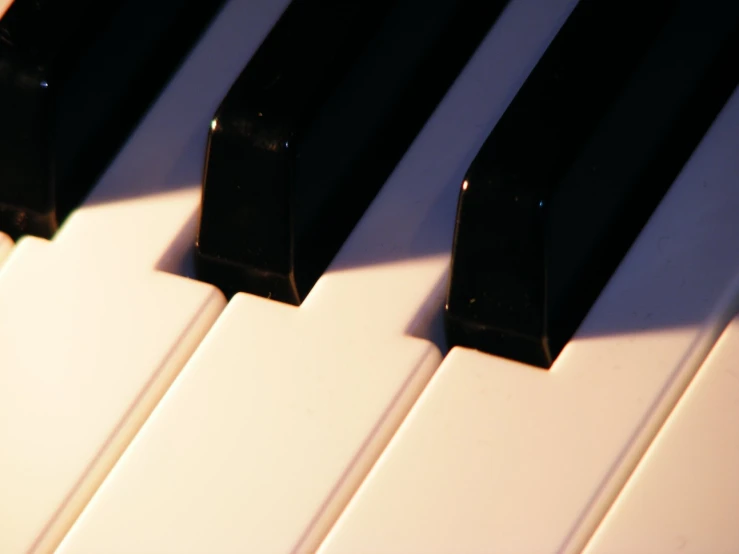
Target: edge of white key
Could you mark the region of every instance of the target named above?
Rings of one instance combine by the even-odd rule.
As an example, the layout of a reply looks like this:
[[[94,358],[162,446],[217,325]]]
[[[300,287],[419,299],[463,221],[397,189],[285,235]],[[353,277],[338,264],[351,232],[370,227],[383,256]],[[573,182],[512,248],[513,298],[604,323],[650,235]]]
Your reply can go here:
[[[13,241],[9,236],[4,233],[0,232],[0,268],[13,247]]]
[[[28,236],[18,242],[0,272],[0,423],[0,453],[0,549],[3,553],[51,551],[58,543],[225,306],[224,297],[214,286],[166,273],[181,258],[194,235],[200,196],[201,166],[209,122],[224,94],[282,11],[286,2],[232,1],[225,4],[83,204],[67,220],[51,242]]]
[[[735,187],[739,166],[734,147],[739,130],[739,89],[714,122],[575,335],[548,372],[469,349],[453,348],[320,548],[321,554],[370,551],[487,551],[576,552],[584,546],[731,317],[736,313],[739,296],[739,258],[735,257],[739,236],[739,190]],[[640,331],[650,319],[668,322],[657,330]]]
[[[633,552],[702,554],[735,551],[739,543],[739,527],[736,522],[739,511],[739,366],[739,317],[736,317],[722,335],[664,425],[586,547],[585,554],[604,552]]]
[[[14,0],[0,0],[0,18],[2,18],[5,13],[12,4]]]
[[[310,551],[316,547],[440,361],[439,351],[427,341],[407,335],[425,327],[432,312],[443,308],[443,282],[447,276],[456,199],[464,171],[490,129],[553,35],[552,27],[561,23],[575,2],[562,0],[532,14],[530,0],[510,4],[422,131],[324,275],[298,309],[248,295],[236,295],[59,548],[59,553],[138,550],[197,550]],[[507,51],[515,43],[519,57],[495,56],[496,52]],[[427,232],[438,216],[437,224],[449,234]],[[229,519],[232,512],[240,513],[238,525]],[[490,69],[490,56],[495,58],[495,73]]]
[[[326,334],[320,318],[306,318],[299,309],[255,296],[236,294],[59,547],[58,552],[202,551],[311,552],[332,524],[440,362],[441,355],[432,343],[412,337],[391,337],[381,345],[336,328]],[[286,345],[278,337],[293,337]]]

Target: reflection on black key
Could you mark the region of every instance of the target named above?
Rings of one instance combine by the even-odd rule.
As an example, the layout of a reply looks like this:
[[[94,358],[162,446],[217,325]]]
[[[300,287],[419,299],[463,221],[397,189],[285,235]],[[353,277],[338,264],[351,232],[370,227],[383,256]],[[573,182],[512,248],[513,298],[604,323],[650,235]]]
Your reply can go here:
[[[737,84],[739,73],[739,3],[720,0],[679,1],[581,0],[475,158],[463,182],[458,208],[450,286],[446,311],[448,345],[461,345],[548,368],[577,328],[615,268]]]
[[[238,79],[213,120],[206,165],[201,224],[197,244],[197,276],[220,287],[228,296],[241,290],[298,305],[304,299],[502,9],[506,1],[445,0],[294,0]]]
[[[223,0],[64,0],[15,0],[0,22],[0,229],[16,237],[26,233],[50,237],[66,216],[83,198],[214,15]]]

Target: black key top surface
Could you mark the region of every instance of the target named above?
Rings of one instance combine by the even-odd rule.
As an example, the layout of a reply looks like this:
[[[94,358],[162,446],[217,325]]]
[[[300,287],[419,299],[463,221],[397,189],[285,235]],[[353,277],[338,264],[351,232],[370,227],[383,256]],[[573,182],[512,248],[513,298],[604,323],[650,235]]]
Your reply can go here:
[[[581,0],[478,153],[463,182],[457,212],[450,286],[446,309],[446,329],[449,346],[462,345],[547,368],[565,345],[739,80],[739,3],[716,0],[688,1]]]
[[[0,229],[15,237],[29,233],[49,238],[72,209],[79,204],[220,7],[222,0],[109,0],[97,2],[89,0],[15,0],[0,21]]]
[[[297,305],[302,302],[507,2],[503,1],[417,0],[294,0],[241,74],[213,120],[206,163],[202,213],[196,253],[198,278],[217,284],[228,296],[241,290]]]

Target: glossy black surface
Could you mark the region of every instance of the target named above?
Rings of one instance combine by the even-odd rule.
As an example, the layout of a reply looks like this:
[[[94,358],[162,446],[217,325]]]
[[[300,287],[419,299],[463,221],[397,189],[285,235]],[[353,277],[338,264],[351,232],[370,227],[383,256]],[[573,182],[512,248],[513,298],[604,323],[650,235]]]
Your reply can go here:
[[[548,368],[581,322],[603,286],[736,85],[739,71],[738,40],[739,3],[715,0],[683,1],[581,0],[478,153],[465,178],[459,200],[446,319],[448,346],[461,345]]]
[[[15,237],[26,234],[50,237],[66,216],[84,197],[221,5],[223,0],[109,0],[96,2],[89,0],[16,0],[0,21],[0,229]]]
[[[204,179],[203,207],[196,256],[198,278],[214,283],[228,295],[243,291],[299,305],[318,279],[506,3],[500,0],[484,2],[453,0],[294,0],[242,73],[221,106],[212,125]]]

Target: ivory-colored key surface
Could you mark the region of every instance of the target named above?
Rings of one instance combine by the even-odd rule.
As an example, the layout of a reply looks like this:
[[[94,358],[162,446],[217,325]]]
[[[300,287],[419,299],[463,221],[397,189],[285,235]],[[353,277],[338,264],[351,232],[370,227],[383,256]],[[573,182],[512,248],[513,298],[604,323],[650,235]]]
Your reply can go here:
[[[546,45],[572,5],[570,1],[517,0],[509,5],[333,262],[299,308],[244,294],[236,295],[58,549],[59,554],[156,552],[183,553],[219,552],[311,552],[318,545],[440,362],[439,349],[423,338],[431,336],[435,317],[442,309],[457,193],[469,161]]]
[[[194,241],[204,149],[209,121],[223,95],[279,15],[286,2],[234,0],[224,8],[84,204],[50,242],[34,238],[21,238],[0,272],[0,553],[52,552],[225,305],[225,299],[216,288],[166,272],[176,271]]]
[[[577,332],[548,372],[472,350],[453,348],[323,544],[319,553],[403,552],[580,552],[724,327],[737,310],[739,295],[739,218],[739,159],[736,155],[736,138],[739,134],[739,91],[735,92],[659,206]]]
[[[722,335],[655,439],[586,548],[585,554],[634,552],[695,554],[736,552],[739,545],[739,527],[736,522],[739,511],[739,378],[739,317],[736,317]]]
[[[9,236],[4,233],[0,232],[0,266],[2,265],[5,259],[9,254],[14,244],[12,240]]]
[[[0,0],[0,18],[2,17],[12,4],[14,0]]]

